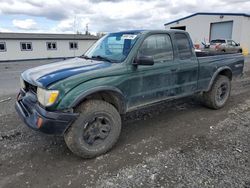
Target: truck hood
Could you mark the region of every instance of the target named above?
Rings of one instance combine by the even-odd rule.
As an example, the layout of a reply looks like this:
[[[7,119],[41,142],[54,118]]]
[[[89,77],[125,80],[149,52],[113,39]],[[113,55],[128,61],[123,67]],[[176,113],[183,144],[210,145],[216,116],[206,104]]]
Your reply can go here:
[[[45,88],[54,83],[60,80],[79,74],[86,72],[92,71],[94,70],[107,68],[111,66],[111,63],[102,61],[87,60],[82,58],[74,58],[69,60],[61,61],[56,63],[52,63],[47,65],[40,66],[33,68],[29,69],[22,73],[22,78],[26,81],[34,85],[39,86]]]

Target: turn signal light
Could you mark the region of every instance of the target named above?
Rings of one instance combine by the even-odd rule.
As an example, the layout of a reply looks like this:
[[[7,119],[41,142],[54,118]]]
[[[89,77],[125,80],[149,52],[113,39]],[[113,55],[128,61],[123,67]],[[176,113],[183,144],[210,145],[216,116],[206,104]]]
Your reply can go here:
[[[43,119],[40,117],[38,117],[37,122],[37,127],[40,128],[42,127]]]

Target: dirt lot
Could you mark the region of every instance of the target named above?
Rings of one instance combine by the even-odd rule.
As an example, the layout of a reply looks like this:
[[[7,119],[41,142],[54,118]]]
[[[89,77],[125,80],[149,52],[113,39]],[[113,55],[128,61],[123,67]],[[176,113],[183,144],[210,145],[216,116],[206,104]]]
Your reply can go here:
[[[226,107],[217,111],[208,109],[202,106],[197,98],[188,98],[155,106],[144,110],[131,113],[123,117],[123,128],[121,136],[116,146],[108,153],[95,159],[85,160],[74,156],[66,147],[63,138],[45,135],[31,130],[24,125],[16,114],[14,108],[15,96],[18,89],[20,72],[26,68],[48,62],[34,62],[4,63],[0,64],[0,183],[0,187],[34,187],[38,188],[51,187],[241,187],[250,188],[250,68],[250,58],[246,58],[245,75],[233,81],[232,97]],[[11,99],[6,101],[3,99]]]

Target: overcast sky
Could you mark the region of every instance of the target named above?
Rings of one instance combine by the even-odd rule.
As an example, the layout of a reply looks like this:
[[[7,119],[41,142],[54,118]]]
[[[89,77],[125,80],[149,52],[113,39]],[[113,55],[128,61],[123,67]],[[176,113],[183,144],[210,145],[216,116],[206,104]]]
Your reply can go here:
[[[79,31],[84,33],[86,24],[89,24],[89,32],[105,32],[125,30],[136,29],[164,29],[164,23],[198,12],[224,12],[245,13],[250,14],[250,0],[180,0],[0,0],[0,32],[32,32],[67,33],[72,33],[78,30]]]

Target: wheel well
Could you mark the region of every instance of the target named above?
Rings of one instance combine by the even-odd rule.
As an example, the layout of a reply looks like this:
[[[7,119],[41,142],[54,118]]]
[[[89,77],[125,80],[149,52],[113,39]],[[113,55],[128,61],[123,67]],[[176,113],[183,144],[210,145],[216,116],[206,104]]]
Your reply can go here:
[[[120,114],[124,114],[126,112],[125,103],[124,99],[123,98],[120,94],[114,91],[100,91],[98,92],[97,92],[90,94],[85,97],[84,98],[77,106],[84,102],[84,101],[89,100],[95,99],[98,100],[102,100],[107,102],[111,104],[117,109]]]
[[[227,76],[231,81],[232,79],[232,74],[231,70],[227,69],[223,70],[218,74],[220,75],[222,75]]]

